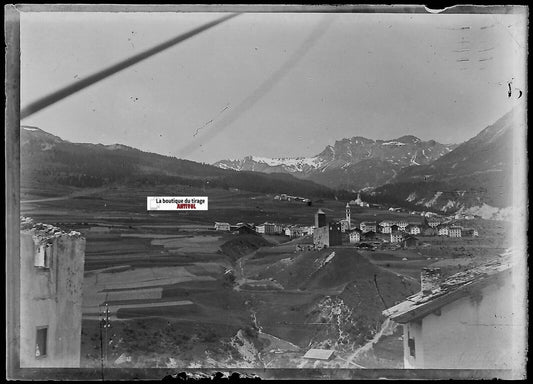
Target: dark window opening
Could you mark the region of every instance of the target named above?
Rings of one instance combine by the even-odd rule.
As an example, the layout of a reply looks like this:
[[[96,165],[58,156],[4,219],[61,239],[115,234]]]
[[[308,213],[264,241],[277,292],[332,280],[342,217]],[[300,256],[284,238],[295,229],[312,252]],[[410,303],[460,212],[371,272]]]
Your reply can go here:
[[[42,357],[46,356],[47,352],[47,327],[43,327],[45,328],[38,328],[36,334],[36,343],[35,356],[38,357]]]
[[[415,357],[416,357],[415,348],[415,339],[413,338],[408,338],[408,344],[410,355],[410,356]]]

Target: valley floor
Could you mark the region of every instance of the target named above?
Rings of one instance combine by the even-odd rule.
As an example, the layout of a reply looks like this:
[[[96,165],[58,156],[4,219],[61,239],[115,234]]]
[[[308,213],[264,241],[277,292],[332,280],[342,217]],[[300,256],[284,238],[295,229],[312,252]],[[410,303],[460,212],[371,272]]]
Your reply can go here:
[[[274,203],[271,196],[220,190],[203,191],[179,186],[180,190],[172,193],[186,196],[209,195],[209,212],[196,216],[187,212],[146,212],[146,195],[169,195],[156,188],[133,190],[122,187],[68,192],[58,196],[25,191],[20,213],[39,221],[82,232],[86,240],[82,335],[82,367],[139,367],[200,368],[403,368],[403,347],[401,327],[388,321],[381,312],[420,289],[419,280],[420,268],[430,265],[441,267],[446,274],[451,274],[507,247],[505,222],[479,222],[484,231],[478,239],[420,238],[427,246],[404,250],[361,251],[352,246],[333,247],[319,251],[296,252],[298,240],[290,241],[284,236],[243,235],[213,231],[213,221],[246,222],[272,221],[312,225],[315,207]],[[304,359],[304,354],[311,348],[334,349],[333,359],[327,361]],[[329,216],[343,216],[344,204],[337,201],[325,201],[323,205]],[[361,218],[371,216],[379,220],[378,211],[360,211]],[[108,309],[110,328],[99,327]]]

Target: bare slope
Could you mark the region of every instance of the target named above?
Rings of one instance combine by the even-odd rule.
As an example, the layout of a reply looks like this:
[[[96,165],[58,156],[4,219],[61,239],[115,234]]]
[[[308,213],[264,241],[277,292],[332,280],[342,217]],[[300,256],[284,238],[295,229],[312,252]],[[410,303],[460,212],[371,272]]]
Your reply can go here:
[[[333,191],[310,181],[297,179],[287,174],[268,174],[253,172],[237,172],[191,161],[147,152],[119,144],[108,145],[84,143],[73,143],[63,140],[36,127],[21,126],[21,187],[37,184],[58,184],[77,187],[99,187],[114,183],[131,185],[135,183],[144,185],[167,184],[177,184],[208,188],[237,188],[243,190],[266,193],[279,193],[283,192],[298,195],[328,197],[333,197]]]

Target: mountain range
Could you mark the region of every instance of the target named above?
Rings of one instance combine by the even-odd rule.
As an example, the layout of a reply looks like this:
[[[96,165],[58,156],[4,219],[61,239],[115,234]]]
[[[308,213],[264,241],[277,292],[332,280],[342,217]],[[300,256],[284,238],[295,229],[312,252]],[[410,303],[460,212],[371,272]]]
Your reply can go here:
[[[413,136],[405,136],[392,140],[372,140],[357,136],[337,141],[314,157],[277,159],[249,156],[241,160],[224,160],[212,165],[146,152],[120,144],[107,145],[69,142],[35,127],[21,126],[21,187],[37,183],[52,183],[83,187],[96,187],[111,183],[176,184],[206,187],[234,188],[259,193],[285,193],[312,198],[327,198],[352,199],[354,191],[360,191],[365,201],[408,207],[416,209],[450,212],[462,211],[487,212],[495,219],[495,211],[511,206],[513,173],[513,130],[522,129],[523,108],[517,107],[471,139],[459,145],[444,145],[433,140],[423,141]]]
[[[512,206],[513,164],[513,135],[514,131],[520,132],[520,125],[525,124],[521,119],[525,111],[517,107],[489,126],[484,129],[476,136],[458,146],[452,151],[435,160],[429,164],[404,168],[396,177],[393,183],[389,183],[376,188],[370,194],[379,200],[393,198],[398,202],[403,203],[407,202],[417,206],[428,207],[444,211],[469,210],[475,212],[476,208],[488,210],[492,207],[499,209]]]
[[[459,145],[442,144],[433,140],[425,141],[410,135],[391,140],[372,140],[358,136],[338,141],[332,146],[328,146],[317,156],[305,158],[269,158],[249,156],[241,160],[223,160],[213,164],[221,168],[240,170],[255,170],[263,172],[286,172],[303,179],[312,180],[320,184],[351,190],[360,190],[367,201],[434,211],[453,212],[460,211],[474,213],[489,218],[501,217],[501,211],[512,204],[513,146],[513,130],[520,130],[525,111],[523,106],[517,106],[493,124],[481,130],[478,135]]]
[[[335,192],[329,188],[307,180],[297,179],[289,174],[281,173],[240,172],[221,169],[214,166],[143,151],[120,144],[109,145],[85,143],[72,143],[36,127],[28,126],[21,126],[20,135],[20,150],[21,186],[39,185],[43,183],[60,184],[78,187],[98,187],[112,183],[153,185],[160,184],[177,184],[198,187],[208,187],[235,188],[248,191],[266,193],[285,193],[309,197],[335,197]]]
[[[255,171],[268,173],[279,172],[289,173],[299,178],[313,181],[334,188],[351,190],[355,191],[360,189],[379,186],[391,181],[403,168],[413,165],[424,165],[428,164],[453,150],[457,145],[444,145],[433,140],[423,141],[413,135],[406,135],[396,139],[388,140],[373,140],[358,136],[347,139],[336,141],[333,146],[329,145],[318,155],[311,157],[279,158],[269,158],[253,156],[248,156],[240,160],[222,160],[213,164],[219,168],[243,171]]]

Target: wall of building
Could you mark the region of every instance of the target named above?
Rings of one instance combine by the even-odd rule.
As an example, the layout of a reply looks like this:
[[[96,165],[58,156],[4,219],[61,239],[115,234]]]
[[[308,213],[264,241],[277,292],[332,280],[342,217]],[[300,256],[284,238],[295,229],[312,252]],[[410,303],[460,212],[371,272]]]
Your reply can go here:
[[[341,224],[337,222],[333,222],[329,224],[329,246],[333,246],[342,245],[342,235]]]
[[[31,367],[80,367],[82,289],[84,266],[85,238],[75,235],[71,236],[66,234],[51,238],[50,264],[48,269],[35,268],[34,263],[35,254],[38,246],[34,240],[35,232],[29,230],[21,232],[20,267],[20,363],[22,368]],[[48,327],[47,336],[46,356],[36,357],[36,336],[38,327]]]
[[[323,213],[316,213],[315,216],[315,228],[320,228],[326,226],[326,215]]]
[[[315,246],[320,248],[325,246],[329,248],[329,229],[328,225],[323,227],[315,228],[313,234],[313,242]]]
[[[520,362],[519,354],[520,350],[513,346],[515,338],[513,334],[517,325],[513,321],[513,310],[510,298],[513,294],[510,279],[502,281],[504,285],[492,284],[479,291],[481,294],[459,299],[441,308],[440,313],[433,313],[423,318],[421,325],[411,323],[404,326],[404,363],[406,368],[465,369],[514,369],[513,363]],[[416,358],[411,357],[409,352],[407,332],[415,339]]]
[[[415,321],[415,322],[408,323],[403,325],[404,334],[403,335],[404,357],[404,368],[419,368],[423,367],[424,361],[424,351],[422,347],[421,349],[420,342],[422,339],[422,322]],[[409,339],[411,339],[414,344],[413,352],[409,345]]]

